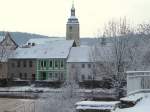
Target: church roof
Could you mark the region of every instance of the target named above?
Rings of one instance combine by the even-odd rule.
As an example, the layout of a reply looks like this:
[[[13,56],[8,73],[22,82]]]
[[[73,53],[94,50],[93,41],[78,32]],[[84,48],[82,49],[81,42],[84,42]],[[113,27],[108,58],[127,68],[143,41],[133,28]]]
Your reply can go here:
[[[5,36],[0,36],[0,42],[2,42],[4,40]]]
[[[10,39],[13,44],[17,46],[15,47],[18,47],[18,45],[14,40],[9,32],[3,32],[1,36],[0,37],[0,43],[2,43],[6,41],[4,40]]]
[[[113,59],[112,54],[112,50],[110,46],[100,46],[96,48],[94,47],[96,46],[82,46],[78,47],[72,47],[71,51],[68,58],[67,62],[89,62],[102,61],[100,62],[105,61],[109,61],[107,60],[111,61]]]
[[[72,40],[55,40],[57,41],[52,41],[46,44],[42,44],[38,45],[28,48],[17,48],[13,53],[9,59],[42,59],[57,58],[67,58],[69,54],[70,50],[73,45],[74,41]]]
[[[82,46],[78,47],[72,47],[71,51],[68,58],[67,62],[89,62],[90,60],[89,59],[90,47],[86,46]]]
[[[34,43],[36,45],[50,43],[48,42],[59,40],[65,40],[65,38],[54,38],[56,37],[52,38],[53,37],[49,38],[33,38],[28,40],[25,45],[28,45]]]

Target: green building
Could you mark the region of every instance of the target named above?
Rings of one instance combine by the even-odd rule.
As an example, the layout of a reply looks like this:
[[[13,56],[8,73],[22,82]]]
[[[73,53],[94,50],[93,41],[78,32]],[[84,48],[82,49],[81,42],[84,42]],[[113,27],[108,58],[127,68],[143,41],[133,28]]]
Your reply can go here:
[[[66,68],[66,62],[69,55],[71,48],[76,45],[75,44],[73,40],[53,40],[43,44],[39,44],[38,46],[35,42],[32,47],[31,45],[24,48],[20,48],[16,49],[13,55],[10,59],[10,68],[12,72],[8,74],[13,74],[12,78],[13,77],[15,76],[16,79],[23,80],[32,80],[39,81],[54,82],[58,82],[58,81],[62,82],[66,80],[67,71]],[[31,67],[27,65],[26,67],[24,62],[29,62],[32,61],[32,67]],[[12,65],[12,63],[17,65],[14,68]],[[19,66],[17,66],[18,64],[19,61]],[[25,73],[25,77],[24,75]]]
[[[66,78],[66,59],[64,58],[52,58],[50,59],[37,59],[37,73],[36,77],[37,75],[36,79],[38,80],[42,80],[55,81],[64,81]]]

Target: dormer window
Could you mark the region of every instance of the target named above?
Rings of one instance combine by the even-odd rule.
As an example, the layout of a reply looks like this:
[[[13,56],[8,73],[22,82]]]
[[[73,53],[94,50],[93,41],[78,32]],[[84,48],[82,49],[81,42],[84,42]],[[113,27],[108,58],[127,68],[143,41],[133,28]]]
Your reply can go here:
[[[35,46],[35,43],[32,43],[32,46]]]
[[[29,47],[31,44],[32,43],[28,43]]]

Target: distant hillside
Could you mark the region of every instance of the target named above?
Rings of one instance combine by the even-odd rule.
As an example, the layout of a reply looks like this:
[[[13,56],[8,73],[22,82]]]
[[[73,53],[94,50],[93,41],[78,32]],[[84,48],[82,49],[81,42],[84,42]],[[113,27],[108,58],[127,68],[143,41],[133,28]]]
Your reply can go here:
[[[10,32],[11,35],[14,41],[19,45],[25,44],[29,39],[36,38],[52,38],[47,36],[42,35],[29,33],[19,32]],[[90,46],[96,44],[97,40],[96,38],[90,38],[86,37],[88,38],[82,38],[82,36],[80,40],[81,44],[82,45],[86,45]],[[4,32],[0,31],[0,36],[4,35]],[[65,37],[52,37],[55,38],[64,38],[65,40]]]
[[[12,38],[20,45],[26,43],[29,39],[34,38],[48,38],[48,36],[39,35],[35,34],[26,33],[18,32],[11,32]]]
[[[19,45],[21,45],[25,43],[30,39],[33,38],[50,38],[47,36],[36,34],[27,33],[19,32],[9,32],[11,35],[14,41]],[[0,31],[0,34],[1,36],[4,35],[4,32]]]

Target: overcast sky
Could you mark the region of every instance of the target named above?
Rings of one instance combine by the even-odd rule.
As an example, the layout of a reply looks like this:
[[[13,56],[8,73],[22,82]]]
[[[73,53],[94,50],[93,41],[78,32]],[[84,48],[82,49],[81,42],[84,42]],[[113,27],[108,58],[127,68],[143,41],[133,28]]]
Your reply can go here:
[[[0,30],[11,31],[17,31],[35,33],[51,36],[65,36],[66,34],[66,25],[67,19],[70,15],[70,10],[72,2],[72,0],[0,0]],[[96,36],[99,30],[103,28],[106,23],[110,20],[114,19],[118,19],[125,16],[129,21],[132,24],[136,24],[149,21],[150,19],[150,0],[75,0],[76,16],[78,17],[80,24],[80,34],[82,37],[85,36],[92,37]]]

